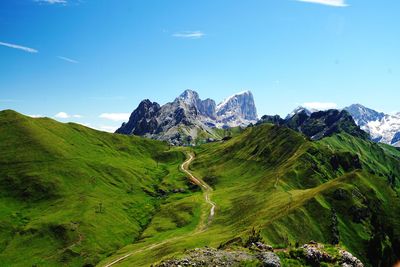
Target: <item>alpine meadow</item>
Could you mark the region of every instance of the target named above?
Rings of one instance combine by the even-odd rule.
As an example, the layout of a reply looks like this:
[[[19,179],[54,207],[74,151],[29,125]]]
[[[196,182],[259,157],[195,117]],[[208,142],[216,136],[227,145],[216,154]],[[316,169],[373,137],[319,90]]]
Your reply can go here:
[[[6,0],[0,3],[0,205],[0,267],[194,267],[400,267],[400,114],[399,101],[400,37],[398,33],[400,2],[390,0],[383,3],[371,0],[254,0],[188,1],[166,0],[133,1],[53,0]]]

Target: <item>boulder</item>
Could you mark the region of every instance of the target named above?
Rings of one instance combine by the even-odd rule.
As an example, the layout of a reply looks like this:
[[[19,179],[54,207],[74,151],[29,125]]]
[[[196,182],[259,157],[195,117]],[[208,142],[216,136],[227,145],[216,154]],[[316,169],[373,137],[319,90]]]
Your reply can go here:
[[[259,256],[259,258],[262,264],[262,266],[267,267],[280,267],[281,265],[280,259],[275,253],[271,252],[267,251],[269,252],[262,252]]]
[[[341,252],[340,250],[341,257],[341,261],[342,267],[364,267],[363,263],[357,258],[350,253],[346,251],[342,250]]]

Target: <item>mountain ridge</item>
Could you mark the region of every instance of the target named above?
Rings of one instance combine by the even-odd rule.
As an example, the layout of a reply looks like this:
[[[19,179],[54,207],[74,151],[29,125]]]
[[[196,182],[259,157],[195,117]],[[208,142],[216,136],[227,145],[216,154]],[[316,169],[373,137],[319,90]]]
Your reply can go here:
[[[296,108],[283,119],[279,116],[274,117],[267,115],[258,120],[253,94],[249,90],[243,91],[226,98],[218,104],[213,100],[209,98],[202,100],[196,91],[187,89],[172,101],[162,106],[147,99],[143,100],[132,113],[128,122],[124,122],[116,132],[122,134],[132,134],[151,138],[166,141],[174,145],[190,145],[224,138],[217,129],[224,129],[238,127],[246,127],[251,124],[260,123],[266,120],[274,124],[282,125],[296,117],[302,112],[309,117],[321,111],[300,106]],[[371,140],[388,144],[400,148],[400,113],[391,115],[376,111],[359,104],[353,104],[342,109],[337,109],[339,113],[343,110],[349,113],[357,126],[370,135]],[[297,126],[291,125],[291,129]],[[359,131],[358,136],[363,135]],[[319,139],[318,134],[315,138]]]
[[[199,94],[195,91],[187,89],[173,101],[161,106],[154,101],[150,106],[151,100],[143,100],[139,105],[132,113],[128,122],[122,124],[116,133],[131,135],[135,134],[155,139],[167,141],[175,145],[191,144],[199,140],[203,142],[208,139],[217,139],[221,137],[215,129],[231,127],[244,127],[257,121],[257,113],[254,101],[254,97],[250,91],[245,91],[234,95],[226,99],[217,105],[214,100],[208,98],[204,100],[200,99]]]
[[[369,139],[368,133],[366,133],[357,126],[350,114],[344,110],[341,111],[334,109],[323,111],[312,112],[304,108],[299,107],[285,118],[287,119],[283,119],[278,115],[272,116],[264,115],[257,124],[270,123],[280,126],[285,126],[291,129],[299,132],[305,135],[314,141],[343,132],[353,135],[353,136],[365,139]]]
[[[190,148],[172,147],[163,142],[140,137],[106,133],[72,123],[64,124],[48,118],[31,118],[12,111],[1,111],[0,117],[0,164],[6,167],[0,168],[0,261],[5,266],[96,266],[104,266],[125,255],[131,255],[116,265],[129,266],[149,266],[165,258],[181,254],[187,249],[207,246],[217,248],[225,244],[262,238],[276,250],[283,265],[312,266],[306,259],[304,248],[293,248],[294,243],[304,244],[312,240],[330,247],[344,248],[359,258],[367,267],[393,263],[400,258],[399,194],[400,190],[400,152],[393,147],[372,142],[343,132],[312,141],[303,134],[288,127],[266,124],[249,127],[231,138]],[[199,227],[211,208],[203,204],[206,196],[179,171],[185,157],[183,152],[196,154],[196,158],[189,168],[191,173],[212,187],[210,198],[216,205],[214,217],[205,229]]]
[[[382,113],[384,112],[378,112],[372,109],[366,107],[360,104],[355,104],[345,108],[353,117],[358,125],[366,132],[370,134],[373,141],[388,144],[393,146],[400,147],[399,139],[400,133],[400,118],[399,113],[393,115]]]
[[[353,104],[349,106],[342,109],[338,109],[339,111],[344,110],[348,112],[352,117],[357,126],[370,135],[371,140],[375,142],[379,142],[391,145],[396,147],[400,147],[400,112],[392,115],[381,112],[376,111],[372,109],[366,107],[360,104]],[[301,106],[299,106],[286,116],[285,120],[288,120],[297,114],[303,111],[308,115],[319,111]],[[266,118],[271,116],[267,116]]]

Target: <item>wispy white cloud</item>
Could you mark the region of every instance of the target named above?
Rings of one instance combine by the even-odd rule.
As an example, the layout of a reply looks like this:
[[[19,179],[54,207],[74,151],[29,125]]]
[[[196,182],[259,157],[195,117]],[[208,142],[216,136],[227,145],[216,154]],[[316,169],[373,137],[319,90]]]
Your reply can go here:
[[[34,1],[40,3],[55,4],[65,4],[63,5],[67,4],[67,0],[36,0]]]
[[[181,38],[192,39],[197,39],[201,38],[205,36],[205,33],[201,31],[183,31],[185,32],[180,32],[172,34],[173,37]]]
[[[64,61],[75,64],[76,64],[80,63],[78,61],[67,57],[59,56],[57,58]]]
[[[28,47],[15,44],[3,42],[0,42],[0,45],[3,46],[11,48],[20,50],[30,53],[38,53],[39,51],[35,49]]]
[[[69,114],[65,112],[60,112],[54,115],[55,118],[63,119],[74,118],[82,118],[83,116],[78,114],[72,115]]]
[[[38,114],[30,114],[26,116],[28,116],[34,118],[42,118],[45,116]]]
[[[304,2],[319,4],[331,6],[340,7],[345,7],[349,5],[346,2],[346,0],[299,0],[297,1]]]
[[[99,118],[115,121],[127,121],[129,119],[130,115],[129,113],[104,113],[100,115],[99,114]]]
[[[70,118],[70,115],[65,112],[60,112],[58,113],[53,117],[58,118],[65,119]]]
[[[302,106],[308,109],[319,110],[337,109],[338,105],[336,103],[326,102],[306,102],[308,103],[303,103],[303,105]]]

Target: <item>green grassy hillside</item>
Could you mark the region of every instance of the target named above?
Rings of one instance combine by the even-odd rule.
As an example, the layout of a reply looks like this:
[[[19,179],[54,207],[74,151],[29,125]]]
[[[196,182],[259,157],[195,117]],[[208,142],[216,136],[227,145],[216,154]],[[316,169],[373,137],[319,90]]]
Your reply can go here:
[[[324,243],[340,244],[368,263],[376,265],[375,259],[384,259],[389,262],[384,266],[389,266],[392,259],[400,257],[400,200],[398,195],[400,186],[400,152],[387,146],[375,144],[346,134],[336,135],[318,142],[310,142],[303,136],[284,127],[267,125],[247,129],[245,133],[224,143],[207,145],[197,149],[198,158],[192,168],[214,187],[214,199],[219,205],[218,216],[214,223],[214,227],[222,229],[234,229],[235,234],[230,236],[243,235],[253,227],[261,229],[264,238],[272,244],[282,246],[314,240]]]
[[[224,141],[206,144],[193,148],[170,148],[165,143],[141,138],[116,135],[95,131],[76,124],[62,124],[49,119],[32,119],[11,111],[2,111],[0,118],[0,266],[89,266],[93,265],[104,266],[115,260],[127,256],[115,266],[148,266],[167,257],[182,255],[186,249],[208,246],[216,247],[238,237],[246,239],[253,229],[259,229],[265,242],[282,249],[279,253],[284,266],[302,266],[288,251],[297,244],[304,244],[311,240],[347,249],[369,266],[387,266],[400,257],[400,151],[388,146],[373,143],[345,134],[340,134],[314,142],[299,133],[286,128],[268,124],[252,127],[237,132]],[[191,172],[214,188],[209,197],[217,204],[216,213],[211,222],[206,223],[210,209],[200,188],[188,183],[178,166],[185,160],[184,152],[195,152],[196,158],[190,166]]]
[[[46,118],[33,119],[11,111],[1,111],[0,117],[0,266],[57,266],[61,265],[74,266],[93,265],[122,246],[134,242],[143,232],[166,195],[180,188],[187,189],[186,179],[179,171],[179,164],[185,159],[181,152],[169,152],[169,147],[165,143],[141,138],[110,134],[93,130],[76,124],[62,124]]]
[[[119,257],[131,254],[116,266],[147,266],[166,257],[179,256],[187,249],[205,246],[217,247],[221,244],[239,237],[246,239],[253,228],[260,230],[265,241],[277,248],[283,248],[288,251],[297,244],[303,244],[313,240],[326,244],[338,245],[353,253],[369,266],[389,266],[399,256],[400,224],[399,177],[400,153],[391,147],[379,145],[344,134],[338,135],[315,142],[311,142],[304,136],[287,128],[267,124],[249,128],[227,141],[208,144],[195,148],[196,159],[191,167],[193,172],[214,188],[212,199],[217,205],[216,216],[205,231],[184,231],[170,230],[170,240],[160,233],[138,244],[128,245],[111,258],[102,262],[101,266]],[[304,266],[297,259],[291,258],[288,253],[280,253],[284,266]]]

